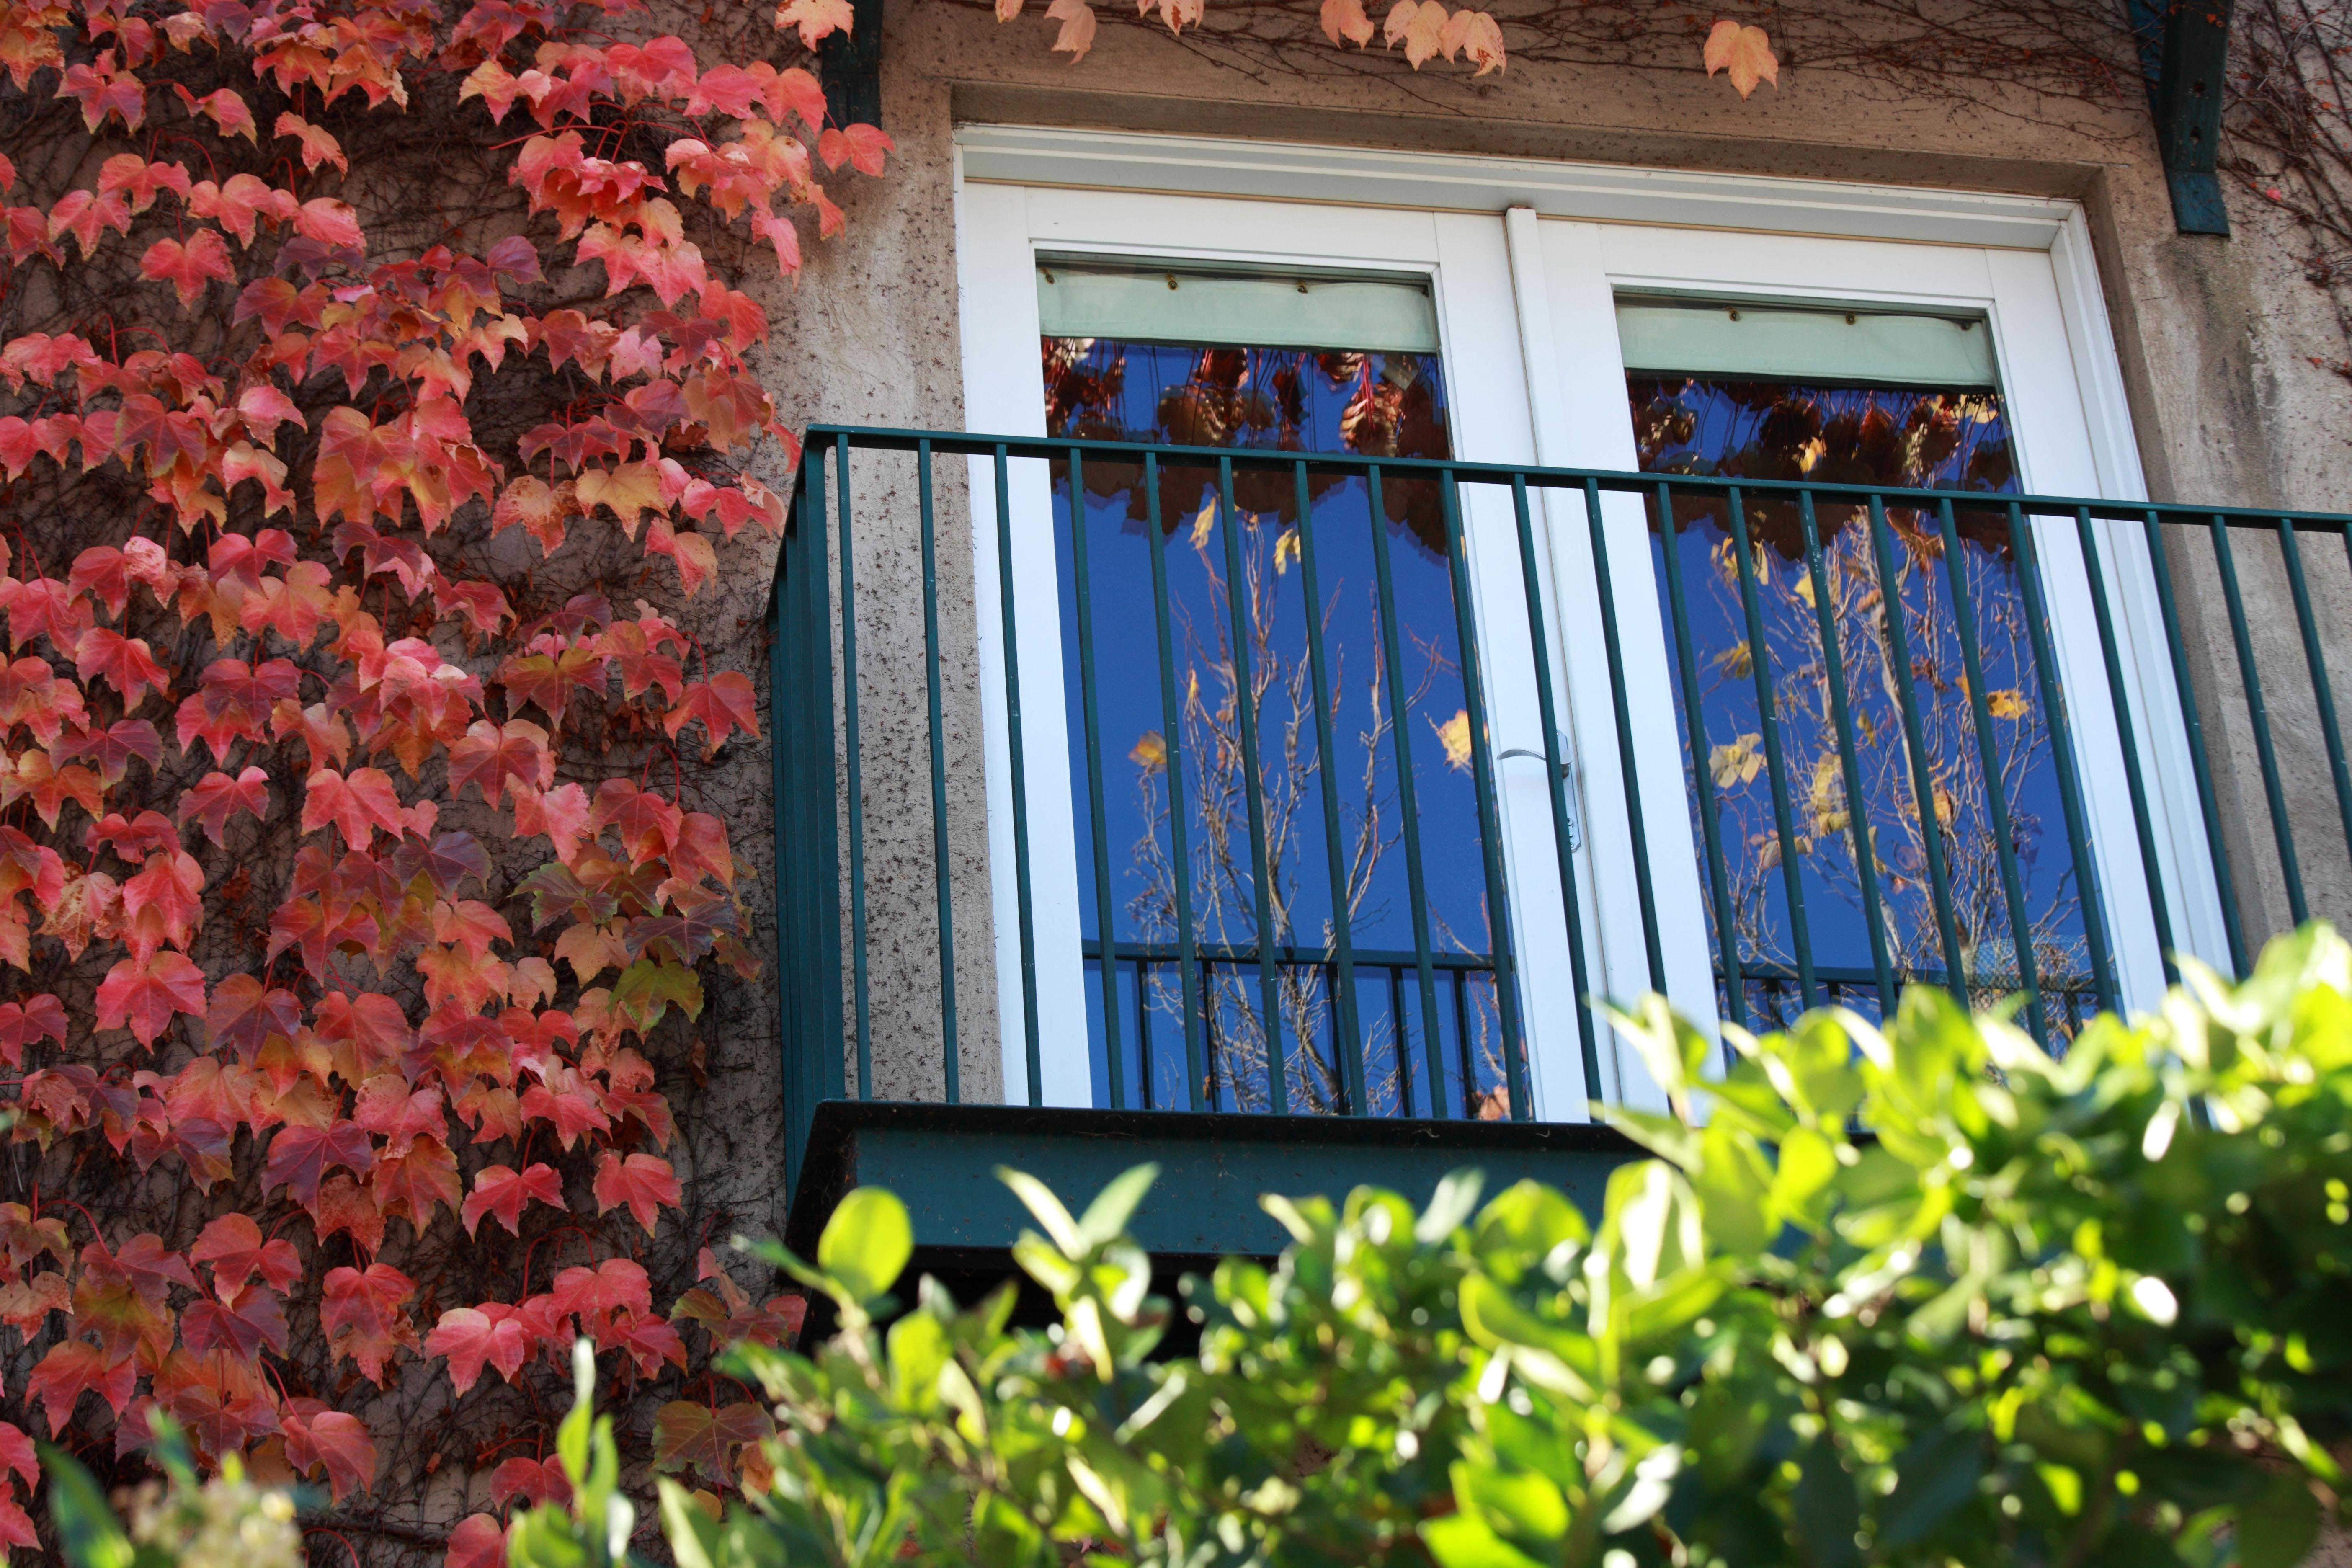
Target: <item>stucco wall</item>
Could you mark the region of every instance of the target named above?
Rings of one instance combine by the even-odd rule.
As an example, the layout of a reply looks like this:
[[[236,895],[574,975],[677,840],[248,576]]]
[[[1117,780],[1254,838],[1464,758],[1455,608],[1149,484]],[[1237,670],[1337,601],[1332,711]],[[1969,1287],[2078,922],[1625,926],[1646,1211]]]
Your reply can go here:
[[[2135,84],[2103,105],[2051,104],[1989,89],[1974,110],[1796,64],[1745,103],[1691,59],[1675,70],[1514,65],[1485,81],[1439,65],[1417,74],[1378,52],[1348,56],[1346,70],[1299,75],[1243,68],[1160,31],[1106,19],[1092,55],[1076,67],[1046,51],[1054,26],[1035,15],[1000,27],[985,10],[927,0],[892,0],[884,53],[884,124],[898,147],[888,177],[855,185],[845,241],[814,247],[803,282],[768,300],[780,331],[769,380],[791,419],[961,428],[951,136],[958,122],[1055,124],[1608,162],[2071,196],[2085,205],[2151,493],[2161,499],[2352,510],[2352,385],[2307,359],[2338,355],[2335,327],[2271,212],[2232,192],[2233,238],[2176,234],[2145,102]],[[877,1093],[936,1097],[940,1052],[915,511],[903,463],[888,480],[858,469],[860,590]],[[975,1099],[996,1092],[992,936],[988,918],[969,533],[956,463],[940,468],[940,523],[964,1090]],[[2252,631],[2273,700],[2313,901],[2323,913],[2352,914],[2352,889],[2288,600],[2269,556],[2255,551],[2244,562]],[[2189,643],[2222,769],[2219,785],[2256,928],[2284,921],[2269,837],[2237,688],[2226,628],[2207,568],[2190,563]],[[2352,623],[2352,578],[2332,548],[2315,574],[2331,640]]]

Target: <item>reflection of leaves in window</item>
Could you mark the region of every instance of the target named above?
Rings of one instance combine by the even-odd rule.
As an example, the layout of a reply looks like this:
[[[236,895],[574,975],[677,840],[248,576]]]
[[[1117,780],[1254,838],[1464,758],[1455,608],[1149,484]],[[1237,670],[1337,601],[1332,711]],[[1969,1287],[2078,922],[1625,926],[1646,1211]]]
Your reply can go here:
[[[1444,749],[1447,763],[1457,771],[1467,770],[1471,760],[1470,721],[1466,710],[1457,710],[1455,715],[1442,725],[1430,721]]]
[[[1995,830],[1947,576],[1955,566],[1967,580],[2009,841],[2025,875],[2028,936],[2044,995],[2089,996],[2079,891],[2065,841],[2048,837],[2056,789],[2049,729],[2041,710],[2006,504],[1956,503],[1953,516],[1961,558],[1949,563],[1938,511],[1895,503],[1884,508],[1890,574],[1883,583],[1870,510],[1852,500],[1818,496],[1814,514],[1820,577],[1794,498],[1747,489],[1740,510],[1750,554],[1738,555],[1727,495],[1693,489],[1673,495],[1672,535],[1685,564],[1686,614],[1702,679],[1692,762],[1715,784],[1723,857],[1723,913],[1747,983],[1747,1007],[1769,1019],[1798,1005],[1779,811],[1766,791],[1748,787],[1767,777],[1754,679],[1766,658],[1789,786],[1790,838],[1803,881],[1815,963],[1866,973],[1868,930],[1859,879],[1864,862],[1877,876],[1882,932],[1895,974],[1943,974],[1947,960],[1927,884],[1927,843],[1937,842],[1961,955],[1987,1003],[2018,969]],[[1627,382],[1642,467],[1651,472],[1905,489],[2013,492],[2019,486],[2000,395],[1990,391],[1810,386],[1637,374]],[[1906,739],[1889,622],[1900,616],[1916,707],[1916,742]],[[1850,782],[1831,713],[1829,658],[1836,653],[1857,775]],[[1832,999],[1868,1004],[1869,982],[1832,982]],[[1750,646],[1751,616],[1761,620],[1764,642]],[[1664,519],[1650,520],[1661,547]]]
[[[1765,765],[1766,758],[1757,748],[1761,734],[1748,733],[1738,736],[1732,742],[1714,747],[1710,753],[1710,767],[1717,787],[1727,789],[1752,782]]]

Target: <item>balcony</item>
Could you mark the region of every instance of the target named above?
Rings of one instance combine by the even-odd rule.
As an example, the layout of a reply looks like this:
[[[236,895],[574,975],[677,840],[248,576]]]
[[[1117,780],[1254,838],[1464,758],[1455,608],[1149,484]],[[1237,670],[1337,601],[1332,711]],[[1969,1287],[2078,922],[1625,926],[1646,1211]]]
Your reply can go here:
[[[2189,956],[2241,973],[2267,933],[2352,902],[2352,784],[2329,675],[2352,602],[2352,518],[2032,496],[828,427],[810,431],[771,601],[779,977],[793,1236],[805,1241],[849,1184],[883,1180],[911,1194],[938,1260],[1000,1256],[1019,1219],[987,1172],[1013,1159],[1079,1195],[1139,1158],[1171,1172],[1138,1222],[1146,1243],[1180,1257],[1279,1246],[1254,1195],[1381,1179],[1420,1196],[1455,1164],[1591,1189],[1626,1150],[1586,1114],[1588,1100],[1656,1099],[1600,1000],[1663,991],[1706,1028],[1765,1028],[1827,1002],[1878,1016],[1910,984],[1946,986],[1980,1006],[2014,997],[2019,1023],[2058,1051],[2096,1009],[2147,1005]]]

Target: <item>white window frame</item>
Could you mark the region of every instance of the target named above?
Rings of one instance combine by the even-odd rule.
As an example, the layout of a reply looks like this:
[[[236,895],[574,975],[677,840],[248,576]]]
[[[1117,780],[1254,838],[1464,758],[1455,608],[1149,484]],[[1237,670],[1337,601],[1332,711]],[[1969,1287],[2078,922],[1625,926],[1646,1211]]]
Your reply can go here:
[[[970,124],[958,130],[955,184],[967,423],[975,432],[1043,434],[1034,266],[1039,249],[1387,267],[1434,277],[1448,265],[1479,273],[1480,289],[1439,289],[1460,453],[1467,459],[1632,469],[1632,431],[1617,365],[1612,290],[1671,288],[1981,308],[2003,356],[2060,355],[2078,398],[2019,405],[2021,470],[2030,491],[2137,500],[2147,494],[2085,219],[2078,204],[2051,198],[1213,139]],[[2184,947],[2211,958],[2227,952],[2143,537],[2136,528],[2099,524],[2150,791],[2162,878]],[[1592,984],[1619,997],[1646,989],[1606,668],[1591,616],[1554,616],[1551,644],[1573,730]],[[1675,725],[1653,717],[1668,710],[1664,646],[1640,506],[1625,496],[1605,506],[1631,692],[1652,721],[1635,732],[1654,883],[1664,931],[1705,931]],[[1033,868],[1075,867],[1052,540],[1016,527],[1013,548]],[[2113,714],[2071,517],[2034,523],[2051,586],[2061,666],[2091,799],[2121,798]],[[1075,883],[1033,889],[1045,1104],[1092,1103]],[[1563,1018],[1565,954],[1528,951],[1561,923],[1542,782],[1500,780],[1517,937],[1531,1016]],[[1006,1099],[1029,1099],[1013,858],[1004,682],[982,679]],[[2147,1003],[2163,983],[2133,826],[2106,813],[2092,846],[2127,1002]],[[1480,520],[1475,488],[1465,510],[1497,752],[1512,715],[1533,698],[1502,689],[1528,658],[1525,621],[1496,614],[1508,550],[1477,545],[1509,518]],[[1577,1120],[1588,1092],[1649,1104],[1659,1098],[1629,1051],[1604,1044],[1601,1084],[1584,1086],[1570,1028],[1541,1030],[1529,1057],[1541,1115]],[[972,461],[982,668],[1002,670],[992,469]],[[1590,603],[1591,561],[1581,502],[1546,505],[1551,603]],[[1712,1022],[1712,979],[1705,942],[1668,942],[1668,989],[1682,1007]],[[1888,279],[1820,278],[1822,256],[1863,256],[1870,247],[1807,248],[1822,238],[1921,246],[1889,255]],[[1223,232],[1246,237],[1249,253],[1202,247],[1203,202],[1272,202]],[[1047,514],[1042,464],[1015,465],[1013,518]],[[1982,257],[1975,277],[1923,285],[1916,272],[1958,247]],[[1487,399],[1450,362],[1472,343],[1481,367],[1525,378]],[[1301,203],[1339,209],[1299,233]],[[2065,441],[2037,441],[2030,432],[2068,421]],[[1710,248],[1693,228],[1748,240]],[[1502,246],[1479,240],[1501,218]]]

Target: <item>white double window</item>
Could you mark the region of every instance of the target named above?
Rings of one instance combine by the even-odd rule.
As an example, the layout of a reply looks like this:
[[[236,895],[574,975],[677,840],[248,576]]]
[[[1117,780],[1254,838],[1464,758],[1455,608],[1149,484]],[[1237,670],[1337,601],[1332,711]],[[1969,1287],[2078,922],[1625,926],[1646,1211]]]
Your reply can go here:
[[[1517,512],[1507,486],[1464,485],[1457,520],[1423,471],[1356,474],[1113,462],[1013,462],[1003,560],[989,461],[973,469],[1006,1098],[1031,1099],[1024,1017],[1034,1005],[1045,1103],[1454,1116],[1505,1114],[1511,1059],[1495,952],[1507,939],[1533,1113],[1580,1121],[1588,1100],[1654,1097],[1632,1051],[1601,1029],[1591,1078],[1580,1037],[1547,751],[1565,756],[1587,986],[1622,999],[1651,988],[1653,932],[1666,991],[1693,1016],[1765,1022],[1795,1011],[1799,962],[1831,997],[1874,1008],[1879,976],[1945,981],[1954,951],[1980,989],[2019,973],[2021,929],[2046,998],[2090,997],[2083,875],[2068,832],[2005,501],[1955,518],[1999,755],[1990,786],[1957,648],[1938,518],[1826,505],[1811,519],[1826,576],[1810,570],[1796,503],[1765,494],[1733,518],[1719,489],[1604,496],[1600,511],[1614,597],[1602,605],[1584,495],[1538,487],[1529,513],[1538,587],[1532,622]],[[2128,499],[2144,493],[2082,215],[2063,202],[1483,160],[997,128],[960,135],[959,256],[967,425],[972,432],[1407,459]],[[2116,728],[2072,516],[2030,520],[2084,794],[2121,791]],[[2218,921],[2173,725],[2137,736],[2158,793],[2158,867],[2195,949],[2218,949]],[[2136,837],[2120,813],[2091,813],[2087,845],[2126,997],[2161,986]],[[2119,533],[2104,543],[2137,712],[2175,713],[2137,543]],[[1009,574],[1020,672],[1034,997],[1023,989],[999,574]],[[1468,755],[1464,632],[1475,635],[1497,813],[1487,844]],[[1549,657],[1560,733],[1546,746],[1536,676],[1537,632]],[[1842,669],[1853,756],[1831,724],[1825,655]],[[2004,825],[2021,877],[2021,923],[1995,866]],[[1778,710],[1780,795],[1764,766],[1766,701]],[[1927,837],[1942,855],[1949,917],[1932,907]],[[1629,773],[1649,852],[1635,866]]]

